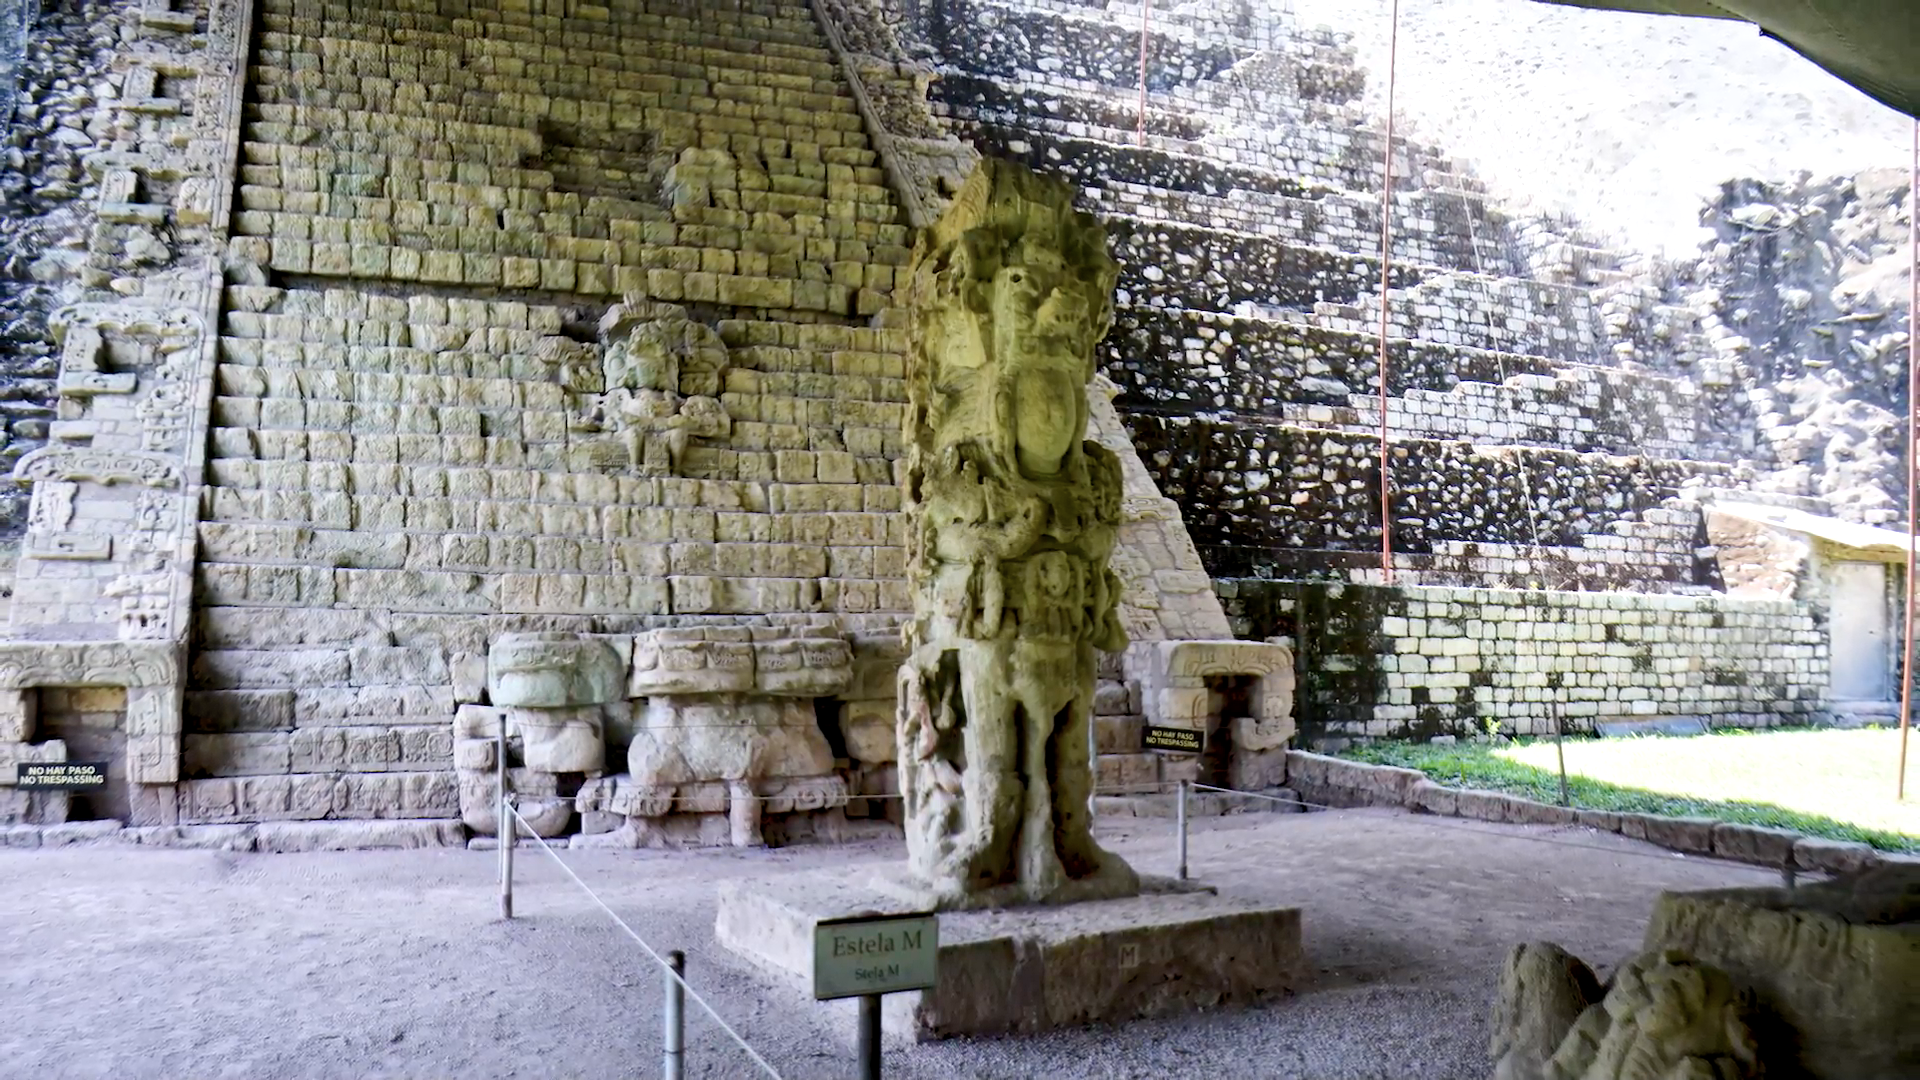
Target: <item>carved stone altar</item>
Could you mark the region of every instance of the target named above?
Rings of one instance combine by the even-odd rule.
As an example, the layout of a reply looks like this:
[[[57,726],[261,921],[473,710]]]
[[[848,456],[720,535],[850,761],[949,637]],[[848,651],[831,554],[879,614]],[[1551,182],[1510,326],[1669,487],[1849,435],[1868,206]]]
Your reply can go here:
[[[780,841],[836,824],[849,792],[817,719],[813,698],[831,696],[847,685],[852,671],[852,649],[837,621],[830,615],[654,629],[634,634],[531,633],[506,635],[494,642],[488,656],[489,705],[463,705],[454,723],[463,820],[475,833],[496,834],[493,806],[498,732],[506,726],[510,787],[529,826],[542,837],[566,833],[577,811],[587,826],[573,842],[582,846],[718,845],[755,846],[768,842],[766,825],[777,825]]]

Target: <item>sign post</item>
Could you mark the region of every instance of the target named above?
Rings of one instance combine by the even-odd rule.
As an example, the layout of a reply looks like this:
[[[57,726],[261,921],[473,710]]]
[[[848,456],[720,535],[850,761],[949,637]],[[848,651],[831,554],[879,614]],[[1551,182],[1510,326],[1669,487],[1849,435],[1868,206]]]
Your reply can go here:
[[[858,1075],[862,1080],[881,1080],[881,997],[887,993],[931,989],[936,981],[938,946],[938,920],[932,912],[902,915],[856,916],[821,921],[816,924],[814,946],[814,989],[816,1001],[860,997],[857,1053]]]

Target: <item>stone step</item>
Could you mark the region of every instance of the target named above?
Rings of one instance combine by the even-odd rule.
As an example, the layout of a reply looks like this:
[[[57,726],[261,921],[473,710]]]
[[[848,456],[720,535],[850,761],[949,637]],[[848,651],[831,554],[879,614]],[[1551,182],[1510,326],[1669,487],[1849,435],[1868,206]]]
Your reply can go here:
[[[241,236],[235,242],[252,241],[260,246],[248,252],[279,273],[339,278],[370,278],[404,283],[536,290],[590,297],[634,297],[676,303],[703,303],[750,310],[817,312],[837,317],[871,316],[888,308],[889,291],[786,277],[726,274],[572,259],[530,256],[482,250],[431,249]],[[857,237],[878,241],[892,225],[847,222]],[[526,249],[542,247],[546,237],[525,237]],[[562,240],[574,245],[606,242]],[[517,235],[501,231],[494,235],[504,239]],[[896,210],[883,208],[890,217]]]
[[[446,484],[456,495],[398,493],[394,482],[384,494],[235,487],[217,482],[205,489],[206,521],[232,523],[285,524],[347,530],[442,532],[486,532],[504,523],[533,534],[596,536],[611,540],[651,537],[692,541],[706,536],[717,542],[792,542],[834,546],[904,545],[906,536],[897,514],[898,489],[878,486],[770,484],[676,479],[649,490],[643,478],[582,475],[571,488],[537,489],[538,497],[505,497],[526,491],[531,480],[575,475],[476,470],[447,470],[456,474]],[[617,505],[597,504],[584,498],[602,487],[626,497]],[[504,497],[487,498],[479,480],[488,480]],[[433,480],[425,469],[414,472],[425,483]],[[809,493],[840,498],[809,498]]]
[[[344,216],[359,196],[330,196],[324,214],[244,209],[234,216],[235,234],[307,243],[309,253],[322,244],[345,249],[348,256],[410,248],[416,261],[436,252],[476,253],[583,262],[651,270],[764,277],[891,289],[903,265],[877,261],[842,259],[824,242],[842,240],[887,247],[904,234],[880,226],[895,226],[898,210],[891,201],[874,199],[817,200],[806,197],[743,192],[740,205],[764,208],[734,212],[757,216],[761,229],[703,226],[698,219],[711,217],[708,206],[688,208],[678,223],[610,218],[595,219],[480,205],[465,208],[466,223],[429,224],[432,203],[424,200],[392,200],[389,209],[398,222],[355,220]],[[775,231],[775,219],[785,221],[807,216],[834,226],[827,237],[807,237]],[[765,209],[777,201],[784,207],[795,201],[820,204],[811,211]],[[664,244],[637,238],[649,235],[677,241]],[[280,200],[248,199],[290,205],[283,188]]]
[[[749,57],[759,52],[825,67],[834,62],[811,19],[784,20],[789,30],[777,33],[770,23],[758,25],[720,11],[701,11],[697,20],[677,18],[674,24],[644,13],[626,13],[612,21],[572,19],[470,5],[462,16],[389,11],[344,4],[298,10],[277,3],[262,12],[263,31],[295,39],[351,33],[348,44],[389,41],[464,55],[468,50],[526,58],[554,57],[554,62],[565,63],[579,45],[583,52],[615,40],[644,54],[671,55],[675,47]]]
[[[508,208],[582,215],[581,195],[555,190],[554,168],[522,164],[491,166],[457,158],[387,153],[379,148],[388,142],[403,150],[413,143],[407,138],[361,134],[336,140],[346,145],[311,146],[255,141],[242,142],[240,208],[274,210],[286,208],[270,200],[269,189],[296,185],[313,193],[430,201],[439,206],[452,199],[463,207],[479,196],[487,209]],[[706,168],[727,187],[753,187],[782,193],[871,199],[870,187],[885,185],[884,171],[870,164],[873,153],[855,148],[808,145],[767,146],[763,153],[734,161],[731,174]],[[585,217],[635,217],[649,221],[666,221],[666,212],[650,202],[589,198]],[[574,168],[601,151],[586,147],[558,147],[569,153]],[[350,203],[359,217],[379,208]],[[378,184],[374,192],[362,190],[370,184]],[[616,153],[615,160],[624,166],[624,157]]]
[[[684,480],[674,501],[625,487],[620,493],[642,497],[619,505],[584,505],[556,500],[524,500],[422,496],[350,496],[341,492],[274,492],[217,486],[205,488],[205,520],[212,525],[285,525],[289,527],[402,532],[490,534],[504,523],[528,536],[571,536],[608,542],[713,542],[717,544],[809,544],[818,548],[895,548],[906,545],[906,529],[897,515],[878,504],[869,511],[826,511],[801,507],[778,513],[764,508],[764,497],[748,502],[729,495],[725,480]],[[701,492],[712,492],[715,498],[701,498]]]
[[[306,370],[221,363],[216,372],[216,396],[221,399],[262,399],[379,405],[417,410],[426,426],[417,430],[480,434],[479,423],[433,424],[432,411],[444,406],[455,408],[454,416],[463,418],[481,408],[561,412],[573,406],[567,388],[556,382],[506,378],[480,378],[445,375],[391,374],[342,369]]]
[[[325,530],[306,527],[210,522],[200,525],[201,560],[206,563],[260,565],[345,565],[357,568],[489,574],[561,571],[664,576],[711,575],[734,578],[905,579],[905,548],[887,545],[837,547],[811,543],[665,543],[673,537],[666,529],[649,538],[612,540],[598,536],[559,536],[539,528],[508,521],[503,528],[481,532],[380,530],[376,531]]]
[[[417,294],[403,298],[343,289],[286,289],[238,285],[227,289],[228,308],[223,327],[223,349],[237,354],[236,362],[259,366],[307,366],[306,361],[274,352],[278,348],[311,349],[314,344],[414,347],[433,353],[532,353],[543,339],[563,331],[568,309],[521,302]],[[852,371],[870,363],[866,356],[904,355],[910,345],[905,330],[782,321],[722,319],[717,326],[723,342],[746,358],[738,365],[774,370],[754,357],[780,358],[782,349],[834,354],[833,365],[812,370],[898,376],[892,369]],[[402,331],[416,332],[421,326],[435,330],[415,346]],[[259,339],[273,337],[271,345],[236,345],[234,339]],[[799,370],[798,365],[782,365],[778,370]],[[447,326],[460,334],[438,332]],[[842,361],[841,354],[861,354]]]
[[[441,460],[400,462],[397,451],[393,461],[302,460],[293,458],[213,457],[208,465],[212,482],[223,487],[271,489],[290,484],[320,492],[357,492],[363,494],[438,494],[463,481],[436,479],[436,474],[467,473],[579,476],[600,479],[582,481],[581,490],[615,480],[648,483],[650,478],[623,476],[583,466],[577,455],[594,453],[601,448],[557,443],[529,443],[517,439],[452,436],[396,439],[395,444],[427,456],[438,446]],[[897,467],[892,459],[825,450],[760,451],[695,446],[687,450],[688,463],[730,464],[743,482],[765,484],[766,491],[811,487],[892,490]],[[663,478],[664,483],[702,484],[709,481],[698,478]],[[362,436],[361,446],[385,447],[384,440]],[[340,453],[341,439],[326,444],[330,453]],[[867,500],[863,498],[847,510],[860,510]],[[830,498],[819,492],[802,498]],[[253,439],[256,444],[272,445],[266,439]],[[885,434],[877,429],[873,441]],[[558,490],[564,482],[551,483]]]
[[[534,105],[561,103],[562,112],[575,114],[595,128],[609,128],[624,109],[665,105],[685,111],[709,111],[716,103],[779,104],[828,112],[852,112],[857,108],[843,85],[834,81],[712,64],[627,60],[617,68],[563,70],[551,78],[517,77],[496,72],[486,74],[453,63],[432,71],[429,83],[370,75],[257,65],[250,68],[250,100],[263,104],[358,108],[423,107],[429,114],[469,120],[474,113],[497,111],[503,114],[538,115]],[[312,57],[311,52],[285,51],[278,55],[289,61]]]
[[[621,443],[578,441],[547,443],[527,439],[421,435],[373,436],[220,428],[208,468],[224,487],[270,487],[286,479],[309,479],[322,484],[345,483],[360,491],[363,484],[395,485],[402,460],[408,469],[489,466],[511,469],[569,466],[579,472],[631,467],[630,447]],[[737,450],[724,446],[688,446],[679,463],[680,476],[696,480],[847,484],[882,487],[895,482],[895,459],[882,456],[862,456],[839,450]],[[878,442],[886,433],[875,428],[870,441]],[[288,471],[291,464],[305,467],[297,473]]]
[[[493,164],[512,165],[542,153],[545,141],[534,127],[539,114],[489,108],[490,122],[465,119],[466,107],[447,103],[409,103],[405,112],[394,113],[303,104],[249,103],[243,110],[243,131],[252,140],[300,145],[313,141],[314,132],[335,147],[359,134],[417,141],[420,147],[439,147],[426,156],[472,160],[481,157]],[[661,147],[675,152],[702,143],[700,136],[736,134],[853,150],[869,149],[859,114],[835,110],[812,110],[786,105],[755,105],[675,95],[653,102],[635,102],[617,126],[609,123],[598,130],[660,133]],[[397,144],[395,152],[403,154],[410,143]]]
[[[414,613],[602,615],[607,614],[650,615],[681,614],[746,615],[823,612],[902,613],[912,610],[911,592],[906,580],[731,578],[712,575],[653,578],[628,573],[606,574],[539,572],[488,575],[460,572],[203,563],[196,569],[196,605],[304,609],[330,606]]]
[[[331,368],[309,369],[222,363],[216,374],[216,401],[234,418],[227,426],[350,429],[353,417],[368,417],[368,408],[379,409],[378,431],[471,436],[523,435],[534,440],[566,441],[569,417],[579,408],[581,399],[541,370],[541,379],[399,374]],[[764,371],[751,368],[727,368],[721,374],[719,396],[735,420],[839,426],[853,421],[851,412],[821,410],[827,402],[875,406],[882,421],[898,421],[898,412],[882,407],[906,402],[905,380],[874,375],[809,371]],[[326,416],[317,425],[285,403],[297,402],[320,406]],[[341,413],[334,405],[352,405],[344,428],[336,422]],[[257,410],[241,404],[249,399],[262,402]],[[846,367],[856,366],[849,354]],[[502,424],[512,430],[492,430]]]

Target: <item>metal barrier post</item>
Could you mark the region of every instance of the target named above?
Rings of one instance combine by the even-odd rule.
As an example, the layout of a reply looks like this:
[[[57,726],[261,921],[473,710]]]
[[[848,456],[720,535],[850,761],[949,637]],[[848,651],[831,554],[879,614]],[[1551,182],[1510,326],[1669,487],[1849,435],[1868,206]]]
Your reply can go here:
[[[496,742],[496,769],[498,792],[496,812],[496,833],[500,855],[500,905],[501,917],[510,921],[513,917],[512,879],[513,875],[513,853],[517,838],[517,828],[508,799],[507,782],[507,744],[505,724],[502,719]]]
[[[881,1018],[882,996],[876,993],[859,996],[858,1048],[857,1053],[857,1074],[861,1080],[881,1080]]]
[[[664,1044],[663,1077],[667,1080],[684,1080],[684,993],[682,981],[685,971],[685,952],[676,950],[668,953],[665,979]]]
[[[1178,783],[1176,815],[1178,838],[1178,856],[1177,879],[1185,881],[1188,877],[1188,848],[1187,805],[1189,785],[1188,780],[1180,779]]]

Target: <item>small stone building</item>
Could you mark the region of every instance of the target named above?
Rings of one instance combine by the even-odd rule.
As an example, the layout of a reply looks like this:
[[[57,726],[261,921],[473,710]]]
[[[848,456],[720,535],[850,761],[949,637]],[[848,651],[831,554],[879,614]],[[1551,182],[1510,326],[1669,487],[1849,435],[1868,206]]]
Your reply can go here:
[[[1724,501],[1706,507],[1707,532],[1722,579],[1729,595],[1771,597],[1799,602],[1824,615],[1829,643],[1830,680],[1825,696],[1828,708],[1838,718],[1897,723],[1905,585],[1910,539],[1905,533],[1836,519],[1792,506]]]

